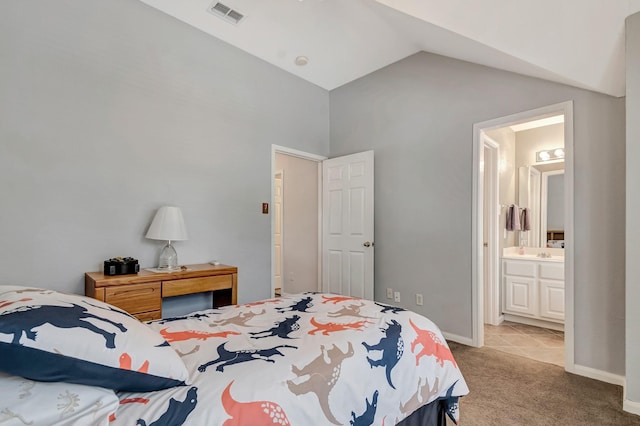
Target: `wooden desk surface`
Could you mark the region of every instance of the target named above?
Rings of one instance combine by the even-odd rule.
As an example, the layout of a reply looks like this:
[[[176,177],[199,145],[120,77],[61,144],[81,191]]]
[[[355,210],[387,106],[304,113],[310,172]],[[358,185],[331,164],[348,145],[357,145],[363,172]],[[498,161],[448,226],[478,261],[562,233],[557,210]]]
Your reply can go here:
[[[184,271],[168,272],[152,272],[141,268],[138,274],[117,275],[107,276],[102,272],[87,272],[85,275],[86,279],[91,281],[94,287],[104,287],[160,281],[174,280],[179,279],[231,274],[237,272],[237,267],[226,265],[214,265],[206,263],[202,264],[184,265],[188,269]]]

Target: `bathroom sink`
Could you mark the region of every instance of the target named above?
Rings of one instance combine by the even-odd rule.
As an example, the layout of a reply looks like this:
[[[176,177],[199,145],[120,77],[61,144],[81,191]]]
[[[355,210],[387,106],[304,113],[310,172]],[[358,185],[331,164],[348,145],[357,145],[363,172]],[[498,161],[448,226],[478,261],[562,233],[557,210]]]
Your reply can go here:
[[[517,247],[508,247],[503,250],[503,258],[512,259],[557,262],[564,262],[564,249],[535,248],[525,247],[524,250],[524,254],[520,254],[521,250]],[[542,253],[546,255],[550,253],[550,257],[542,257],[538,255]]]
[[[564,256],[554,256],[542,258],[544,257],[539,257],[534,254],[526,254],[522,255],[518,254],[503,254],[503,258],[513,259],[526,260],[547,261],[554,262],[564,262]]]

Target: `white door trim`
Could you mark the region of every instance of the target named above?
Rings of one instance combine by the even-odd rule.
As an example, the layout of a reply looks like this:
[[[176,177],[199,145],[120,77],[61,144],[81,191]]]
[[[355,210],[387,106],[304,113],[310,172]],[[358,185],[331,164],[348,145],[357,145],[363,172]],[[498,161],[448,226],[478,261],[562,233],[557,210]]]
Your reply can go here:
[[[282,181],[281,186],[281,200],[280,227],[280,284],[281,294],[285,293],[284,286],[284,255],[283,257],[284,249],[284,170],[278,169],[274,174],[274,188],[275,186],[275,178],[279,175]],[[272,237],[274,244],[274,249],[275,251],[275,231],[277,227],[275,204],[275,193],[274,195],[274,199],[272,203],[272,212],[274,224]],[[276,264],[275,263],[277,258],[274,251],[274,269],[273,268],[274,281],[273,286],[275,291],[276,286],[275,279]]]
[[[486,318],[490,324],[498,325],[500,321],[500,291],[499,293],[500,277],[499,232],[498,220],[500,212],[499,203],[499,165],[500,153],[499,144],[482,132],[483,136],[483,157],[484,155],[484,149],[489,149],[492,157],[491,166],[491,170],[487,170],[487,162],[484,158],[484,169],[483,173],[489,173],[490,188],[482,188],[481,194],[487,193],[488,197],[482,196],[482,199],[489,198],[488,206],[483,206],[483,210],[490,216],[489,229],[487,235],[488,248],[487,253],[489,258],[488,263],[490,267],[487,273],[488,280],[490,284],[483,283],[484,288],[490,290],[484,293],[485,305],[488,309]],[[481,269],[485,263],[484,261],[479,261]],[[485,179],[481,179],[480,185],[483,185]],[[479,276],[484,278],[483,270]],[[481,255],[485,252],[483,249]]]
[[[271,155],[270,204],[274,206],[274,180],[276,169],[275,162],[276,154],[279,153],[292,156],[317,162],[319,175],[318,184],[319,209],[318,214],[318,291],[320,291],[322,283],[322,209],[321,201],[322,193],[322,163],[327,157],[298,150],[278,145],[272,144]],[[271,286],[270,295],[273,296],[275,289],[274,271],[275,265],[274,233],[275,225],[275,215],[271,214],[270,223],[271,221]]]
[[[575,250],[574,237],[574,145],[573,122],[573,100],[490,120],[473,124],[472,199],[472,333],[473,346],[479,347],[484,345],[484,336],[483,329],[484,319],[481,276],[482,270],[479,260],[479,254],[482,250],[483,234],[480,209],[482,205],[478,195],[478,189],[480,173],[480,152],[483,148],[482,131],[504,127],[528,121],[537,117],[564,114],[565,164],[565,251],[565,371],[575,373],[574,348],[574,257]]]

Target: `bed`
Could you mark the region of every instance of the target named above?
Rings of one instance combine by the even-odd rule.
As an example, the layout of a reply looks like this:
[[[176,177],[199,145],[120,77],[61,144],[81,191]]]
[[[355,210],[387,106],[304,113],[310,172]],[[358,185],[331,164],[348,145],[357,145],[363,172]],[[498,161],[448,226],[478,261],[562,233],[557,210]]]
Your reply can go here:
[[[19,396],[28,387],[59,386],[42,393],[65,395],[64,387],[77,386],[70,393],[94,392],[90,397],[81,398],[76,409],[66,414],[54,403],[49,423],[33,424],[186,425],[371,425],[432,426],[445,424],[445,415],[458,424],[458,398],[469,392],[466,383],[439,329],[428,319],[404,309],[362,299],[319,293],[288,295],[274,299],[196,312],[186,316],[141,323],[117,308],[92,299],[40,289],[0,286],[0,371],[0,424],[4,416],[19,425],[33,420],[33,407],[45,411],[43,402]]]

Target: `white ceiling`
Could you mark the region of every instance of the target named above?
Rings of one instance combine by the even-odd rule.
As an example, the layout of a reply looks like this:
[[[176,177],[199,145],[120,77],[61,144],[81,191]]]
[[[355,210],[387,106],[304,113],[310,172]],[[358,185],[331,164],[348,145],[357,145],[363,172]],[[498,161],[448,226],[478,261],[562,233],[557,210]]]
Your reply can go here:
[[[425,51],[618,96],[625,96],[625,78],[624,22],[626,17],[640,10],[640,0],[336,0],[220,0],[227,5],[247,16],[236,26],[206,11],[216,2],[211,0],[140,0],[249,53],[327,90],[331,90],[419,51]],[[295,65],[295,58],[301,55],[309,57],[308,65],[302,67]]]

